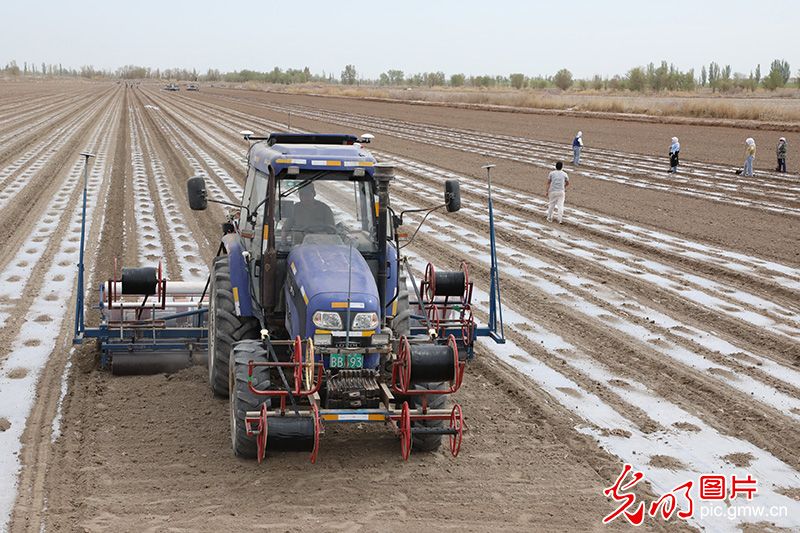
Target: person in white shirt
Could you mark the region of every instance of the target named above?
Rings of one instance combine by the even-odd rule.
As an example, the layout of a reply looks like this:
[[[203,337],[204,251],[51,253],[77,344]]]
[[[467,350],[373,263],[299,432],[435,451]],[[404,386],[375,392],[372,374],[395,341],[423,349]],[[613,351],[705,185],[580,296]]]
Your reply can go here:
[[[548,177],[546,197],[547,195],[549,202],[547,213],[547,221],[551,223],[555,209],[557,209],[557,220],[559,224],[563,223],[563,214],[565,198],[565,191],[569,184],[569,178],[566,172],[562,171],[563,163],[559,161],[555,166],[556,170],[551,172]]]

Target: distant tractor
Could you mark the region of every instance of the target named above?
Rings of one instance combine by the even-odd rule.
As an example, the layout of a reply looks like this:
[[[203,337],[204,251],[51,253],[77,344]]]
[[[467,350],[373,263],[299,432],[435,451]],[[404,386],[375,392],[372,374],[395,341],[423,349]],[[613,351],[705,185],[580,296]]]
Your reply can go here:
[[[459,272],[435,272],[430,264],[419,287],[407,262],[401,257],[398,230],[404,214],[391,209],[388,192],[394,177],[393,167],[379,164],[363,146],[372,136],[273,133],[267,137],[253,137],[250,132],[243,132],[252,143],[248,156],[248,171],[241,207],[223,226],[222,252],[211,265],[208,323],[208,378],[214,394],[229,397],[232,445],[236,456],[264,458],[265,449],[308,448],[315,459],[323,422],[389,423],[401,438],[401,453],[406,459],[412,448],[428,452],[439,448],[443,436],[448,435],[452,454],[457,455],[462,439],[463,415],[459,404],[445,408],[446,398],[458,390],[477,334],[491,335],[501,342],[495,331],[475,329],[471,306],[472,283],[465,264]],[[205,210],[208,200],[203,177],[193,177],[187,183],[191,209]],[[444,208],[450,213],[460,210],[460,192],[457,180],[446,181],[444,203],[426,211]],[[411,280],[415,297],[411,303],[406,280]]]

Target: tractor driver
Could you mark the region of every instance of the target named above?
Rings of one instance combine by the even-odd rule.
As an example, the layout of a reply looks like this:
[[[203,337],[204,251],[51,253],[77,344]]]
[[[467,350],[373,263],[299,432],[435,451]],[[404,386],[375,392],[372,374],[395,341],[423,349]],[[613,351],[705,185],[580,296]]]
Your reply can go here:
[[[328,205],[321,201],[315,199],[316,191],[313,183],[309,183],[298,191],[299,202],[295,204],[289,217],[286,221],[282,229],[283,240],[285,241],[290,233],[299,232],[303,233],[309,230],[315,231],[335,228],[335,221],[332,211]],[[297,243],[297,238],[292,239]]]

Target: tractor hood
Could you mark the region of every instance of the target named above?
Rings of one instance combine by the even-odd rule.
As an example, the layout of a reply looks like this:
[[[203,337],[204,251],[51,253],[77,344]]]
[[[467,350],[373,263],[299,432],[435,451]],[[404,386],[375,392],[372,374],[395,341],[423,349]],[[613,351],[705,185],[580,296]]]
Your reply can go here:
[[[351,309],[378,312],[378,293],[374,276],[365,260],[356,249],[340,245],[325,245],[309,244],[299,246],[293,249],[288,258],[292,289],[298,290],[308,310],[346,309],[348,286],[350,289]]]

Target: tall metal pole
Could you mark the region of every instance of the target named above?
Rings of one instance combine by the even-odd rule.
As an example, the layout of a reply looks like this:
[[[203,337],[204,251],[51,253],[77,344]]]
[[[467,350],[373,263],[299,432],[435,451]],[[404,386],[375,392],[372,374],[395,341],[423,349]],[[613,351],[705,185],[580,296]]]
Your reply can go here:
[[[78,271],[78,287],[75,322],[75,337],[84,332],[85,328],[84,319],[84,261],[86,214],[88,189],[88,181],[89,159],[96,156],[88,152],[82,152],[80,155],[84,157],[82,214],[81,231]]]
[[[494,340],[499,343],[505,342],[502,312],[502,307],[500,297],[500,284],[496,253],[496,241],[494,224],[491,173],[491,169],[497,165],[491,164],[482,166],[487,172],[490,241],[491,266],[490,267],[490,293],[489,326],[490,331]],[[498,333],[498,323],[499,325],[499,336]]]

